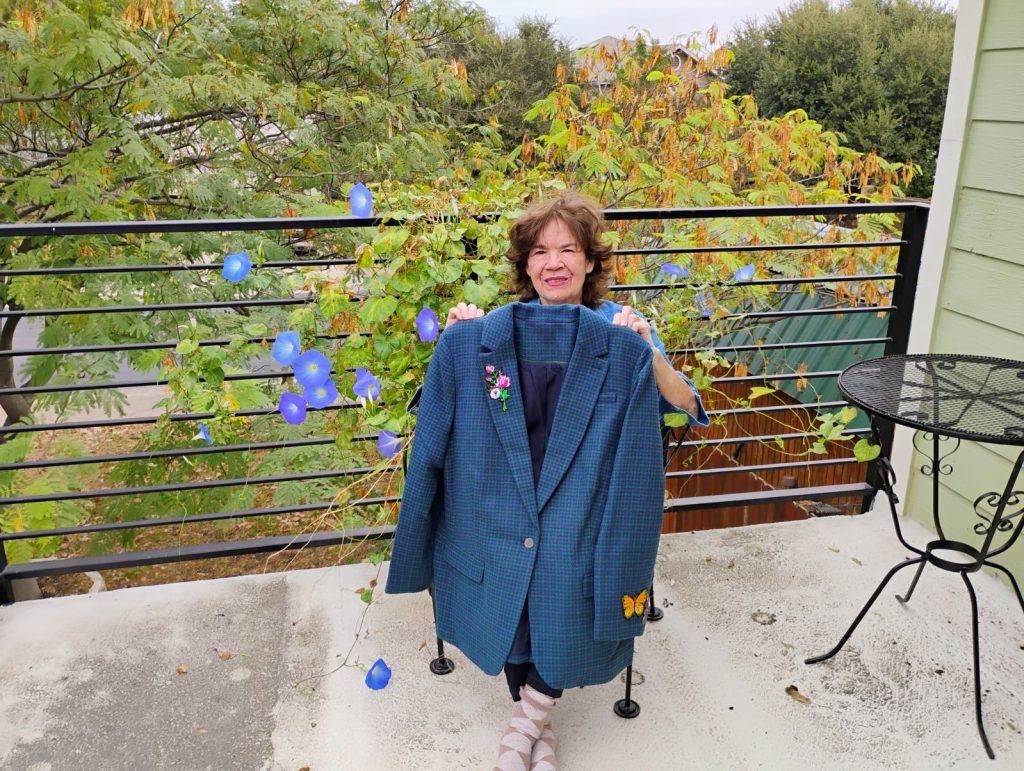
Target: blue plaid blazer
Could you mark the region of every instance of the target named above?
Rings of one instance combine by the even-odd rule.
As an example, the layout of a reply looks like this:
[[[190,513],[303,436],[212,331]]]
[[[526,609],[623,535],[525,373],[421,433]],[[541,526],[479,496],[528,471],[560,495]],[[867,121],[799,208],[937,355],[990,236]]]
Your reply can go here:
[[[459,323],[442,333],[425,376],[386,588],[388,593],[419,592],[434,584],[438,636],[458,647],[487,674],[499,674],[507,659],[524,603],[529,602],[532,659],[543,679],[554,688],[563,688],[608,682],[632,661],[633,639],[644,632],[643,614],[625,617],[623,596],[634,597],[650,586],[662,523],[664,482],[658,393],[652,371],[652,351],[633,331],[613,325],[584,306],[511,303],[476,321]],[[568,362],[539,481],[534,485],[516,357]],[[490,398],[485,369],[489,365],[511,378],[507,402]]]

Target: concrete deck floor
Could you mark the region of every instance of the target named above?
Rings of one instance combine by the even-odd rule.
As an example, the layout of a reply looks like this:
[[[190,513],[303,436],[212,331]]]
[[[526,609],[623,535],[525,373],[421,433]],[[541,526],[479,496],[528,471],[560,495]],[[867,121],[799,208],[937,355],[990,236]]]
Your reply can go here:
[[[619,683],[567,692],[554,715],[563,769],[700,769],[909,768],[1018,769],[1024,767],[1024,615],[1011,592],[987,574],[975,577],[980,602],[984,709],[996,760],[987,760],[976,732],[972,696],[968,597],[959,577],[929,567],[908,607],[892,598],[911,580],[908,569],[889,587],[843,651],[829,662],[806,667],[804,657],[823,652],[835,642],[887,569],[905,556],[883,512],[868,515],[666,536],[659,557],[656,590],[666,618],[650,627],[636,650],[638,719],[622,721],[610,709],[622,689]],[[455,650],[456,672],[437,678],[426,669],[434,646],[428,596],[383,595],[384,570],[367,564],[40,600],[0,608],[0,768],[37,771],[73,769],[489,769],[510,707],[503,681],[485,676]],[[395,672],[386,690],[370,691],[361,668],[383,656]],[[376,577],[378,589],[368,607],[356,593]],[[930,536],[914,523],[906,523],[913,542],[924,543]],[[795,685],[806,703],[786,694]]]

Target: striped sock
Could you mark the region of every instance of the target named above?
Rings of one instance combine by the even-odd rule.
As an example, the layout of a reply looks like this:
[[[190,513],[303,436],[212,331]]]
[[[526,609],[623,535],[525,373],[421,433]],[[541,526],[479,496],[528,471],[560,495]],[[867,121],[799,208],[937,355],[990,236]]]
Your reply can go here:
[[[550,721],[544,727],[533,747],[530,771],[557,771],[556,751],[557,747],[557,740],[553,732]]]
[[[521,699],[501,741],[498,760],[493,771],[529,771],[533,748],[541,733],[556,700],[525,685],[520,690]]]

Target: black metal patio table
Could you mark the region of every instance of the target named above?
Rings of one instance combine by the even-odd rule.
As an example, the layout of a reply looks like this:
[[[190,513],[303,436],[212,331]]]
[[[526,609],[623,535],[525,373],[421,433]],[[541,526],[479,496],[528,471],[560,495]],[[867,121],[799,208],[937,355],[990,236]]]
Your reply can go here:
[[[988,757],[995,758],[986,734],[982,717],[978,606],[970,575],[986,566],[1002,572],[1009,580],[1024,612],[1024,597],[1012,572],[993,560],[1013,546],[1024,526],[1024,491],[1014,489],[1024,464],[1024,449],[1019,453],[1003,491],[985,492],[974,500],[974,511],[979,520],[972,528],[982,541],[979,546],[946,537],[939,509],[939,477],[953,472],[947,460],[963,440],[1024,448],[1024,362],[967,355],[922,354],[889,356],[860,362],[846,369],[839,377],[839,387],[848,400],[870,414],[876,439],[880,420],[915,428],[914,446],[930,460],[921,471],[932,479],[932,517],[938,538],[927,543],[923,550],[906,542],[896,512],[893,469],[884,452],[876,459],[877,485],[887,494],[897,537],[916,556],[896,564],[885,576],[844,635],[830,652],[806,660],[807,665],[820,662],[838,653],[896,572],[917,564],[917,570],[905,596],[896,595],[899,602],[908,603],[926,565],[961,574],[971,601],[976,721]]]

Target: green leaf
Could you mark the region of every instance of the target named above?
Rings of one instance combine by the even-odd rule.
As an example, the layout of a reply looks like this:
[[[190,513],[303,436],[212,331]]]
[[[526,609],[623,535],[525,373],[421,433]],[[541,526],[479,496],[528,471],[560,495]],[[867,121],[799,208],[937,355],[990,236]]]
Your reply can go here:
[[[864,463],[872,461],[879,457],[881,450],[880,446],[871,444],[869,440],[862,438],[854,445],[854,452],[855,456],[859,462]]]
[[[373,599],[373,591],[372,587],[367,589],[362,589],[360,592],[360,597],[362,601],[368,605],[372,603]]]
[[[664,78],[664,74],[662,71],[656,70],[652,70],[646,77],[647,82],[657,82]]]
[[[757,386],[751,388],[749,398],[752,401],[760,397],[776,393],[776,389],[768,387]]]
[[[380,565],[389,558],[391,549],[391,542],[386,542],[375,548],[367,558],[370,563],[374,565]]]
[[[479,282],[472,280],[466,281],[463,286],[464,294],[464,301],[468,303],[475,304],[479,307],[484,308],[490,306],[499,295],[500,290],[496,282],[490,278],[486,278]]]
[[[176,347],[175,350],[179,355],[186,356],[193,353],[198,349],[198,345],[196,341],[192,339],[187,339],[179,342]]]
[[[675,428],[687,426],[689,419],[687,415],[680,413],[668,413],[663,416],[664,425]]]
[[[359,314],[362,322],[367,325],[374,325],[379,324],[387,319],[394,313],[398,306],[398,302],[397,298],[385,296],[386,297],[376,297],[366,300],[363,304]]]

